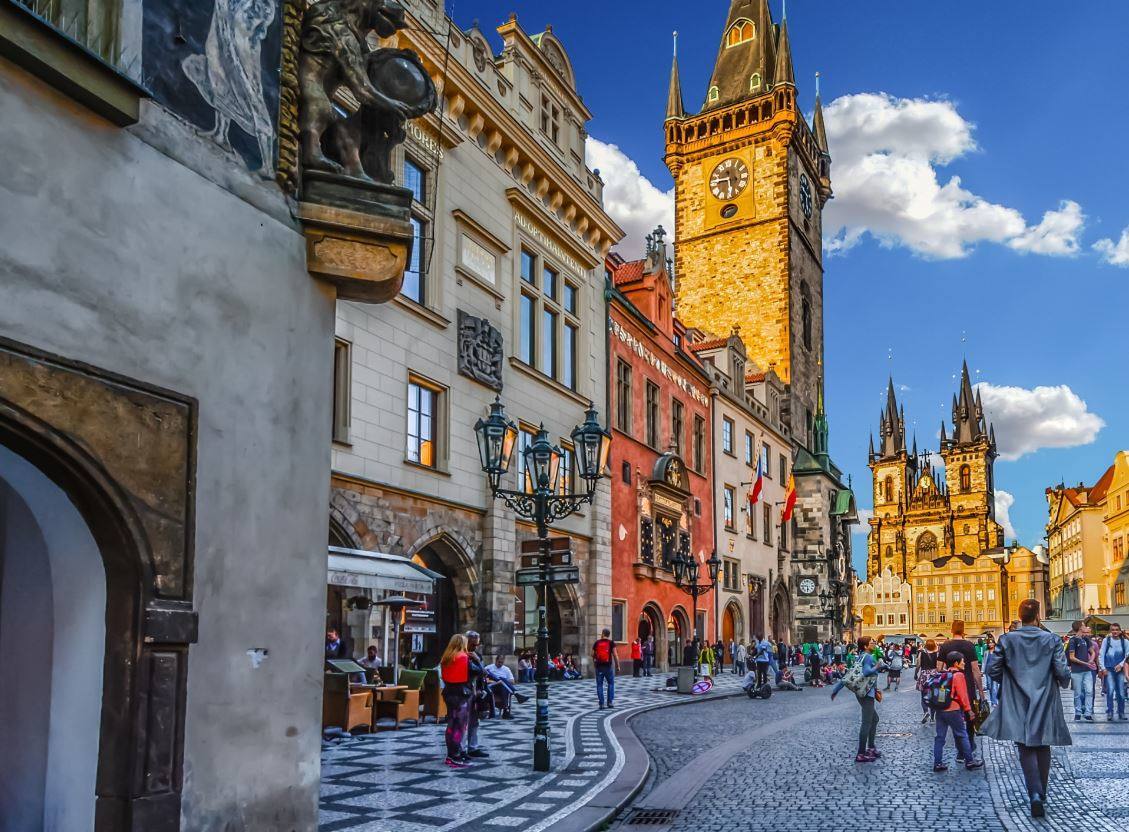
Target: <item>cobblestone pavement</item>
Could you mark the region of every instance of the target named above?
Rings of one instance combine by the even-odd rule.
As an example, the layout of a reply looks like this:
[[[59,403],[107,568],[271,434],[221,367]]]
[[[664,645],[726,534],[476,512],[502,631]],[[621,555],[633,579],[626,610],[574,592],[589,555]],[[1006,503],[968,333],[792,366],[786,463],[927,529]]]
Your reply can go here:
[[[321,832],[437,832],[505,829],[509,832],[538,832],[590,800],[611,782],[623,767],[623,753],[609,733],[608,723],[618,713],[688,698],[660,690],[662,676],[646,678],[617,677],[615,710],[597,710],[593,679],[553,683],[549,697],[554,771],[543,773],[531,772],[534,703],[514,707],[514,720],[484,720],[480,725],[480,741],[491,757],[459,772],[444,767],[443,727],[432,724],[363,736],[323,748],[320,817]],[[718,678],[717,696],[738,689],[738,678],[726,673]],[[519,685],[519,689],[533,697],[534,685]],[[702,702],[676,711],[692,710],[707,704]]]
[[[871,764],[854,764],[859,708],[848,690],[831,703],[828,689],[806,689],[802,692],[776,693],[767,701],[730,698],[679,711],[677,721],[662,711],[641,714],[630,723],[652,756],[652,774],[640,798],[615,823],[616,830],[789,830],[819,832],[848,828],[959,829],[968,832],[1029,832],[1125,831],[1129,826],[1129,722],[1071,722],[1075,746],[1055,751],[1047,819],[1032,822],[1012,744],[977,739],[987,762],[985,769],[971,772],[955,765],[951,738],[945,755],[951,770],[940,775],[932,772],[933,725],[922,725],[918,695],[913,689],[888,694],[881,705],[878,743],[883,759]],[[717,747],[728,743],[734,751],[698,790],[688,794],[680,785],[715,760]],[[657,815],[662,809],[677,810],[672,818]],[[747,745],[731,739],[743,735],[749,739]]]

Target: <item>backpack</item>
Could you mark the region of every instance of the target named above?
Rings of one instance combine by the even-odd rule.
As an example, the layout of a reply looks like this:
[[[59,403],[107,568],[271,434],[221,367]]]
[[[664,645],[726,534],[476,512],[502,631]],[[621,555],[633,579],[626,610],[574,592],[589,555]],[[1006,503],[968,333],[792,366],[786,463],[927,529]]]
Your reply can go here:
[[[866,694],[873,680],[872,678],[864,675],[862,662],[860,661],[847,670],[842,680],[844,686],[857,695],[861,696]]]
[[[611,652],[612,642],[607,639],[599,639],[594,646],[594,659],[597,664],[611,664]]]
[[[954,672],[934,670],[929,672],[923,680],[923,699],[928,708],[935,711],[944,711],[953,703],[952,685]]]

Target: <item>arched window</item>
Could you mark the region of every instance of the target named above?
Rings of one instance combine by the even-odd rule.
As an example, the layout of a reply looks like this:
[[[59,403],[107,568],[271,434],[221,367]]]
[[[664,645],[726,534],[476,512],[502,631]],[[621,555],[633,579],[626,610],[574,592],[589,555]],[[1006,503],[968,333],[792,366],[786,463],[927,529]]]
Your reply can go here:
[[[708,93],[708,102],[715,102],[719,100],[719,88],[716,86],[710,86]]]
[[[812,347],[812,307],[810,297],[810,292],[805,281],[801,286],[802,337],[805,348],[810,350]]]
[[[760,90],[762,82],[761,75],[758,73],[754,73],[750,79],[750,92],[756,92]]]
[[[752,21],[745,19],[740,19],[734,23],[728,32],[726,38],[726,47],[732,47],[751,40],[755,37],[755,27]]]
[[[971,488],[971,471],[969,465],[963,465],[960,470],[959,476],[960,480],[960,490],[963,492],[968,492]]]
[[[884,481],[884,498],[886,502],[893,502],[894,498],[894,489],[892,476],[887,476]]]
[[[925,532],[917,539],[917,556],[919,560],[933,560],[937,555],[938,548],[937,539],[931,532]]]

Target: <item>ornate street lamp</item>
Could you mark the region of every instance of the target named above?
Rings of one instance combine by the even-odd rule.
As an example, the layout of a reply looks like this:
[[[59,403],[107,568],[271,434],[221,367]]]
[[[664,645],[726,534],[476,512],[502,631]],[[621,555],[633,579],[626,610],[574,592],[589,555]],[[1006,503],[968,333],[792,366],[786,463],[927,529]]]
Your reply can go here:
[[[696,557],[692,556],[688,559],[678,553],[672,561],[676,586],[691,595],[692,599],[694,621],[691,626],[696,627],[697,609],[698,596],[716,589],[721,562],[715,550],[706,563],[710,578],[709,583],[699,584],[700,565]]]
[[[520,491],[501,488],[501,479],[508,472],[518,434],[516,426],[506,417],[500,398],[496,398],[486,419],[479,419],[475,426],[482,468],[488,479],[493,499],[501,498],[515,514],[535,523],[539,542],[538,610],[536,696],[537,705],[534,732],[534,771],[550,771],[548,700],[549,694],[547,603],[547,592],[550,581],[551,552],[548,534],[552,523],[576,513],[584,504],[593,502],[597,485],[606,467],[611,439],[610,433],[600,425],[595,408],[590,404],[583,422],[570,433],[575,445],[577,470],[586,485],[586,493],[562,494],[559,489],[563,451],[553,444],[543,424],[535,438],[523,451],[524,482]]]

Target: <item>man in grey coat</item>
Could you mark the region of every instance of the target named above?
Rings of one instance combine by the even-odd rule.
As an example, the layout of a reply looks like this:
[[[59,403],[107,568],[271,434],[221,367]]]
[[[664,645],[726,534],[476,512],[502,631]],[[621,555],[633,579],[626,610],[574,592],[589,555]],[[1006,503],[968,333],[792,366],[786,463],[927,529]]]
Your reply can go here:
[[[1001,636],[994,657],[987,670],[989,677],[1001,685],[999,704],[982,726],[981,734],[995,739],[1015,741],[1031,806],[1031,817],[1043,817],[1048,784],[1051,756],[1050,746],[1070,745],[1072,741],[1066,722],[1058,688],[1070,688],[1070,673],[1061,639],[1038,626],[1040,607],[1038,601],[1031,599],[1022,601],[1018,610],[1022,626]]]

